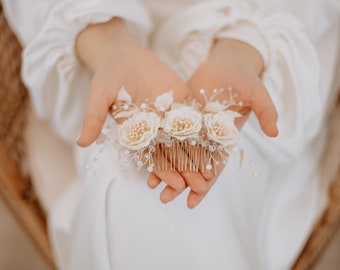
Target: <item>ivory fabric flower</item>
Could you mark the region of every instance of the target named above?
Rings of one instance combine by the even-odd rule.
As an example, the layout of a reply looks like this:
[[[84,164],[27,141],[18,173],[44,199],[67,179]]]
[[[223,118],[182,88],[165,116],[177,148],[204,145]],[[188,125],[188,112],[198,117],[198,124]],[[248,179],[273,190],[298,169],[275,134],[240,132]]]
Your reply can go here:
[[[131,150],[140,150],[148,146],[150,143],[157,135],[158,130],[160,126],[160,117],[156,114],[152,112],[138,112],[119,126],[119,143],[123,146]]]
[[[165,114],[162,124],[163,130],[167,133],[179,140],[182,141],[199,133],[202,127],[202,114],[191,107],[187,106],[182,106],[173,109]]]
[[[235,117],[235,113],[232,111],[222,111],[215,113],[209,113],[204,115],[204,123],[207,131],[207,135],[208,139],[216,142],[220,144],[225,147],[232,146],[236,144],[239,132],[237,128],[234,123]]]

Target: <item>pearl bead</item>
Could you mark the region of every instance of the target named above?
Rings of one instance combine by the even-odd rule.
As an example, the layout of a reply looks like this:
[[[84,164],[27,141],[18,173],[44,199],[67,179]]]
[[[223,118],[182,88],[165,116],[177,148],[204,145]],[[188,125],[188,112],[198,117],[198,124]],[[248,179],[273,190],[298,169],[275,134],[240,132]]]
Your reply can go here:
[[[129,129],[128,136],[129,140],[136,141],[140,139],[143,135],[144,133],[148,131],[148,127],[146,121],[142,121],[142,122],[137,123],[129,127]]]
[[[181,118],[181,119],[176,120],[173,124],[174,129],[178,131],[182,131],[182,130],[190,128],[192,125],[193,127],[193,122],[189,119],[185,118]]]
[[[226,133],[226,132],[221,122],[216,122],[212,125],[212,129],[215,131],[216,135],[220,136],[224,136]]]
[[[206,168],[209,172],[212,168],[212,165],[211,164],[207,164],[206,167]]]

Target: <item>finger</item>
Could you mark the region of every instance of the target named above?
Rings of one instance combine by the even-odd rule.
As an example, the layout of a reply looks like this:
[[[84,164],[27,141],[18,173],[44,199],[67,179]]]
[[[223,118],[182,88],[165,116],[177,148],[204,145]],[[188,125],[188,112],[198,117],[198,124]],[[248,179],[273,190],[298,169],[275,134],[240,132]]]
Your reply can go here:
[[[175,168],[183,178],[186,184],[193,190],[198,193],[202,193],[206,191],[207,187],[206,188],[207,185],[205,180],[199,172],[198,167],[199,169],[199,163],[200,161],[198,157],[195,161],[193,158],[195,158],[188,153],[181,147],[177,147],[175,148],[177,159],[173,161],[172,160],[173,165]],[[186,158],[188,162],[183,161],[185,160]]]
[[[188,208],[192,209],[196,207],[203,199],[215,183],[218,178],[223,170],[225,166],[221,156],[217,156],[215,161],[213,162],[218,162],[216,169],[214,168],[215,164],[214,164],[212,169],[208,171],[206,169],[204,166],[200,166],[200,172],[201,176],[205,179],[206,182],[205,189],[203,192],[198,193],[193,190],[190,191],[187,200],[187,204]],[[227,156],[224,158],[228,158]]]
[[[78,145],[84,147],[88,146],[96,140],[100,133],[108,113],[108,111],[113,101],[118,90],[113,89],[110,91],[106,90],[104,87],[93,84],[91,88],[90,95],[86,111],[85,118],[82,131],[80,136],[77,142]]]
[[[160,202],[167,203],[175,199],[181,192],[178,191],[174,189],[170,186],[166,186],[163,190],[160,195],[160,199],[162,201]]]
[[[147,183],[147,184],[151,189],[155,189],[161,182],[161,180],[158,176],[153,173],[151,173],[148,178]]]
[[[206,191],[207,192],[201,193],[197,193],[192,190],[189,193],[187,200],[187,207],[191,209],[195,208],[203,199],[207,194],[216,181],[217,177],[215,177],[215,178],[209,181],[207,181],[208,187]]]
[[[208,191],[208,186],[207,182],[199,172],[190,172],[184,171],[186,172],[180,172],[181,175],[184,179],[187,185],[195,192],[199,194],[202,194]]]
[[[174,189],[180,192],[184,190],[186,186],[183,177],[176,171],[159,170],[155,170],[153,173],[160,179],[168,185],[172,187]],[[169,167],[170,169],[170,164]]]
[[[258,119],[260,126],[264,133],[270,137],[277,137],[278,133],[277,125],[276,125],[278,118],[278,114],[271,98],[267,90],[260,81],[252,90],[250,96],[249,104]]]
[[[195,208],[203,199],[205,197],[206,193],[204,194],[198,194],[192,191],[190,191],[187,199],[187,207],[191,209]]]

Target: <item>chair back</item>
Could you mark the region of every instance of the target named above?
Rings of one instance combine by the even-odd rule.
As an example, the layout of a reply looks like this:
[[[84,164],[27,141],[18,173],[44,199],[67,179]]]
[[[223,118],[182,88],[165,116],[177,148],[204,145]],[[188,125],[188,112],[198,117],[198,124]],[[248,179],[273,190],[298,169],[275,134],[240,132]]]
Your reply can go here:
[[[0,108],[0,197],[8,207],[18,222],[37,250],[51,268],[56,269],[48,237],[46,222],[46,217],[35,194],[25,166],[25,143],[24,136],[29,106],[29,97],[28,92],[21,80],[20,72],[21,66],[21,46],[9,27],[5,18],[1,1],[0,2]]]

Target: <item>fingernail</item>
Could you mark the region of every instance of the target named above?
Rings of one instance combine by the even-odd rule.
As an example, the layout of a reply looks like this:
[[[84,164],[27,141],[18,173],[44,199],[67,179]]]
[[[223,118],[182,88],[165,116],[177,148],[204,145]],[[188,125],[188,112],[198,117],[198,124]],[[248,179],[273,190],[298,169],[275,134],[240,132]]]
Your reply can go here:
[[[79,141],[81,137],[82,133],[79,133],[78,137],[77,135],[76,143],[78,144]]]
[[[167,204],[169,202],[169,198],[163,198],[161,195],[160,199],[162,203]]]
[[[188,202],[187,207],[192,210],[193,209],[197,206],[196,205],[192,205],[189,203]]]
[[[275,128],[275,129],[272,135],[274,136],[272,137],[277,137],[279,133],[279,131],[276,125]]]

